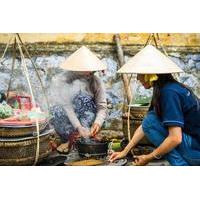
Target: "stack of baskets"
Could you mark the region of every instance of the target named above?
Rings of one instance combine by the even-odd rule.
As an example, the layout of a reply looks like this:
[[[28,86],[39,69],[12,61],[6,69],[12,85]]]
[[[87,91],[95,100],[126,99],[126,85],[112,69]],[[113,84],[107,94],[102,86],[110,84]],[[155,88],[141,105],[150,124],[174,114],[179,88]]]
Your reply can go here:
[[[139,106],[129,105],[131,106],[130,111],[130,129],[131,139],[133,135],[137,128],[141,125],[143,120],[149,109],[149,106]],[[128,140],[128,136],[127,121],[127,114],[122,116],[123,124],[123,130],[125,137],[126,140]],[[144,137],[139,143],[139,144],[144,145],[152,145],[146,137]],[[126,109],[128,110],[128,106]]]
[[[22,126],[10,126],[6,125],[6,126],[1,125],[0,128],[0,165],[33,165],[33,164],[35,160],[37,144],[37,140],[36,125]],[[52,149],[51,145],[50,145],[55,136],[55,134],[54,129],[50,129],[49,125],[49,121],[44,121],[46,122],[40,123],[40,134],[39,138],[40,144],[39,157],[38,162],[47,157],[51,153]]]

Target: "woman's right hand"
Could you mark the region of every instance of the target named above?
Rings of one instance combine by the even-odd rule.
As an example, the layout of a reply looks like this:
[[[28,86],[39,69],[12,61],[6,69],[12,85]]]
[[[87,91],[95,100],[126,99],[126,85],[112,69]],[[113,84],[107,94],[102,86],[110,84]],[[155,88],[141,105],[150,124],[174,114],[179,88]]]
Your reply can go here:
[[[80,135],[81,136],[85,138],[86,137],[90,137],[91,133],[90,133],[89,129],[86,128],[82,126],[79,126],[77,129]]]
[[[113,162],[118,159],[124,158],[124,157],[128,154],[123,151],[119,152],[116,152],[112,153],[109,159],[110,162]]]

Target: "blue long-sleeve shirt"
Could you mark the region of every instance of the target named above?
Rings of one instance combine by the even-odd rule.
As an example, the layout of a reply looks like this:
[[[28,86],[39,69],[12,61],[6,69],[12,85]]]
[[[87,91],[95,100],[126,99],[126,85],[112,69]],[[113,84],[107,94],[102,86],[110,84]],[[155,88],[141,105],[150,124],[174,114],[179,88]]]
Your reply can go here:
[[[161,90],[160,104],[161,108],[161,118],[162,122],[166,127],[175,126],[181,127],[183,131],[184,132],[191,135],[197,139],[200,143],[200,100],[193,95],[191,93],[188,89],[184,87],[177,83],[169,83],[164,86]]]

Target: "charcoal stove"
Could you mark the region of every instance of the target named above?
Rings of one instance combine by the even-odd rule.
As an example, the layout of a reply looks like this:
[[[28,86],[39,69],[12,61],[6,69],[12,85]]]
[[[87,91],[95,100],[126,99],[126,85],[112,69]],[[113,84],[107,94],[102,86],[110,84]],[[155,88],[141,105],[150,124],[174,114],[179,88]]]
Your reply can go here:
[[[110,144],[106,141],[100,141],[94,138],[81,138],[78,140],[77,141],[75,146],[78,152],[81,157],[88,157],[103,158],[107,156],[108,150],[108,144]]]

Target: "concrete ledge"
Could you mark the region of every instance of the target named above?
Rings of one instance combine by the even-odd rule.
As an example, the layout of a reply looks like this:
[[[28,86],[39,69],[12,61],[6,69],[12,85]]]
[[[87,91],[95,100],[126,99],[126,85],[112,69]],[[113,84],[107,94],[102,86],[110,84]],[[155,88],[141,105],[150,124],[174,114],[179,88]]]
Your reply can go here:
[[[71,43],[54,43],[56,42],[44,43],[41,42],[37,43],[27,43],[25,44],[29,51],[32,56],[44,54],[45,55],[55,54],[72,53],[83,45],[87,46],[88,47],[93,51],[101,55],[108,54],[115,54],[116,52],[116,45],[112,43],[105,43],[101,42],[97,43],[81,43],[77,42]],[[192,53],[200,53],[200,46],[165,46],[166,51],[169,53],[173,52],[177,52],[185,54]],[[131,56],[136,54],[139,50],[143,48],[143,45],[122,45],[125,55],[129,55]],[[2,43],[0,43],[0,53],[2,54],[6,46],[6,44]],[[8,51],[8,53],[11,53],[11,46],[9,46]]]

